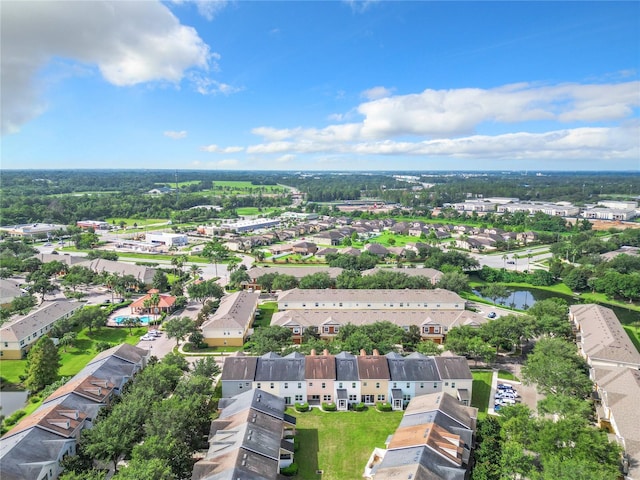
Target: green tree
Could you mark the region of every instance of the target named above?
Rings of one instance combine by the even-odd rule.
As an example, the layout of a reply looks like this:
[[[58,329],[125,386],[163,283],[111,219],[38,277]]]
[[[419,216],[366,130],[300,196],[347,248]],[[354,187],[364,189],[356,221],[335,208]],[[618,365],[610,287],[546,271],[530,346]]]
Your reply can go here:
[[[77,333],[75,332],[66,332],[59,341],[59,345],[62,346],[65,353],[67,352],[67,347],[72,346],[73,346],[75,342],[77,337]]]
[[[27,361],[25,369],[26,379],[24,382],[26,388],[34,392],[39,391],[56,380],[58,375],[58,371],[61,365],[60,358],[58,350],[51,339],[47,336],[42,336],[30,350],[27,356]]]
[[[161,444],[163,450],[165,450],[165,443],[168,442],[174,452],[177,450],[174,442],[170,439],[162,439],[161,442],[157,442],[153,439],[145,439],[145,447],[140,446],[138,450],[134,446],[134,457],[128,462],[127,466],[120,470],[115,478],[118,480],[175,480],[176,478],[170,466],[166,464],[166,460],[158,455],[158,451],[153,451],[152,447]],[[152,451],[153,455],[147,458],[147,451]]]
[[[127,328],[128,328],[129,332],[129,335],[132,335],[132,329],[137,327],[141,325],[141,320],[137,317],[126,316],[122,321],[122,325]]]
[[[162,270],[156,270],[156,271],[153,277],[152,284],[153,288],[161,292],[165,292],[169,290],[169,284],[167,276]]]
[[[70,317],[70,321],[74,324],[79,326],[82,328],[88,328],[90,334],[94,328],[99,328],[106,325],[107,315],[105,311],[98,306],[85,306],[85,307],[77,311]]]
[[[250,340],[244,347],[256,355],[262,355],[269,352],[273,352],[280,353],[283,349],[292,345],[292,333],[290,329],[280,326],[271,326],[267,327],[261,328],[255,331]]]
[[[443,275],[437,283],[437,287],[448,290],[458,293],[469,290],[468,276],[463,273],[455,271],[451,271],[443,274]]]
[[[243,282],[250,282],[250,277],[246,269],[239,268],[229,275],[230,285],[234,288],[239,288]]]
[[[196,360],[193,365],[193,369],[192,374],[195,375],[202,376],[206,378],[212,379],[219,375],[221,370],[214,357],[208,356]]]
[[[219,240],[212,240],[205,245],[202,252],[202,256],[209,259],[213,263],[215,267],[215,273],[216,277],[218,276],[217,265],[227,259],[229,252],[228,248],[223,245]]]
[[[273,285],[272,286],[274,290],[289,290],[297,287],[298,283],[297,279],[291,275],[281,274],[277,274],[273,281]]]
[[[534,348],[533,352],[529,355],[522,369],[523,381],[528,384],[535,384],[540,392],[546,394],[560,394],[585,398],[592,391],[592,383],[588,375],[588,366],[584,360],[577,355],[576,346],[560,338],[550,338],[546,337],[539,340]]]
[[[418,343],[416,350],[420,353],[424,355],[431,356],[436,356],[441,355],[442,351],[439,345],[434,342],[430,340],[425,340]]]
[[[177,318],[172,318],[164,323],[164,327],[168,337],[176,339],[176,346],[178,346],[180,342],[184,340],[189,334],[195,330],[195,324],[193,320],[187,317],[175,317]]]
[[[187,289],[189,296],[194,299],[200,301],[204,305],[209,299],[214,298],[219,299],[224,296],[224,291],[220,285],[213,279],[201,282],[191,284]]]
[[[299,288],[304,289],[324,289],[331,288],[334,284],[328,273],[324,272],[320,272],[302,277],[299,284]]]

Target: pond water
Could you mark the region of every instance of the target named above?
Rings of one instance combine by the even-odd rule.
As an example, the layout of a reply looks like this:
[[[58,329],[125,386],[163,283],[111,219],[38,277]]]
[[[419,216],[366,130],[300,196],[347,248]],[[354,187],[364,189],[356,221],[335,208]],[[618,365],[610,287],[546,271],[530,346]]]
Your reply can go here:
[[[28,392],[26,391],[0,391],[0,398],[1,414],[7,417],[16,411],[22,409],[26,404]]]
[[[564,299],[570,305],[582,303],[575,297],[537,289],[508,289],[510,293],[509,296],[502,298],[497,298],[496,302],[500,305],[511,308],[521,310],[526,310],[537,302],[550,298],[557,297]],[[630,324],[640,320],[640,312],[634,311],[620,307],[604,305],[613,310],[622,324]],[[491,298],[483,296],[479,290],[473,288],[473,293],[479,297],[491,302]]]

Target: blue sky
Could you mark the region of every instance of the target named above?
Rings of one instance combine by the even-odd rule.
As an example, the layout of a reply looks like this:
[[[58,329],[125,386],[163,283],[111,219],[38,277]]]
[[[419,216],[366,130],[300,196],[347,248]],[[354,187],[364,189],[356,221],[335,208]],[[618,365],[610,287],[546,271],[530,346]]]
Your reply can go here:
[[[640,2],[392,2],[302,1],[298,2],[154,1],[7,1],[2,1],[2,115],[1,168],[124,168],[304,170],[640,170]]]

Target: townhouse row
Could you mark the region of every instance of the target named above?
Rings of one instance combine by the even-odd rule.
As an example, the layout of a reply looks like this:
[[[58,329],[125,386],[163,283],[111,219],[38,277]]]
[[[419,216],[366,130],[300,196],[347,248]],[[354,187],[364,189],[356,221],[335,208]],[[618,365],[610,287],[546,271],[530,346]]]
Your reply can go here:
[[[427,357],[417,352],[405,357],[394,352],[383,355],[374,350],[372,356],[363,351],[357,356],[347,352],[332,355],[325,351],[319,356],[313,350],[311,355],[305,356],[296,352],[283,357],[273,352],[257,357],[240,354],[226,358],[221,377],[223,397],[231,397],[251,389],[260,389],[283,398],[286,405],[307,402],[311,405],[331,402],[336,404],[338,410],[344,411],[360,402],[370,405],[380,402],[389,402],[394,410],[402,410],[412,398],[431,393],[445,392],[456,398],[464,405],[470,405],[472,390],[472,376],[466,358],[458,356]]]
[[[149,359],[150,352],[128,344],[123,344],[100,353],[84,368],[70,380],[51,394],[34,413],[25,417],[0,439],[1,480],[51,480],[57,478],[61,471],[60,462],[66,455],[76,455],[76,446],[83,429],[92,427],[97,415],[102,408],[110,405],[114,397],[120,394],[125,384],[139,371],[145,367]]]

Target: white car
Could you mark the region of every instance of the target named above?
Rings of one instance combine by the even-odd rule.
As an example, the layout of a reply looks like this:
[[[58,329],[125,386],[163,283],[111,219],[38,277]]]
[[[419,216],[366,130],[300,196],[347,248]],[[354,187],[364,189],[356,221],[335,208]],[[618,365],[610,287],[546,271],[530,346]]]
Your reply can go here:
[[[142,341],[147,341],[154,340],[156,339],[152,336],[148,334],[146,334],[140,337],[141,342]]]

